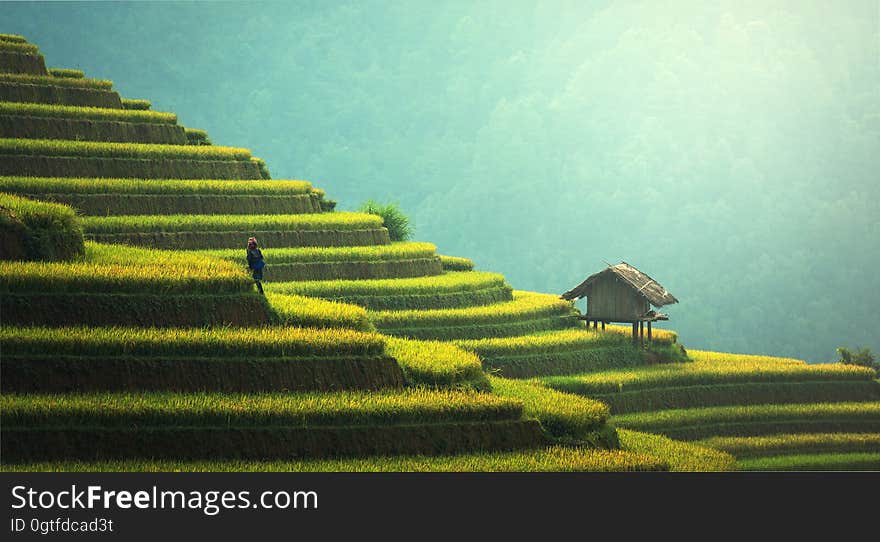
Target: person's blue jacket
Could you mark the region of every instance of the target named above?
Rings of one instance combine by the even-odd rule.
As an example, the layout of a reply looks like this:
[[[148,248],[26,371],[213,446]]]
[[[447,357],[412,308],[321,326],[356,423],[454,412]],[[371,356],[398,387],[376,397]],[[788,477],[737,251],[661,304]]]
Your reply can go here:
[[[258,247],[253,249],[247,249],[247,259],[249,269],[260,270],[264,265],[263,256],[261,251]]]

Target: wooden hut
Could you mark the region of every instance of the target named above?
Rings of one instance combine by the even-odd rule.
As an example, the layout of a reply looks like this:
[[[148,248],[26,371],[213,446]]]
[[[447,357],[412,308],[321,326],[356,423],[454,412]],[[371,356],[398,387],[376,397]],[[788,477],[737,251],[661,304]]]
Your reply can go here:
[[[595,329],[601,321],[602,330],[607,322],[632,323],[634,340],[644,339],[645,324],[647,324],[648,341],[652,339],[651,323],[658,320],[668,320],[668,316],[653,310],[651,306],[659,308],[665,305],[678,303],[677,299],[655,280],[626,262],[621,262],[590,276],[579,285],[560,296],[567,300],[575,300],[583,297],[587,297],[587,312],[581,319],[586,320],[588,328],[591,322]]]

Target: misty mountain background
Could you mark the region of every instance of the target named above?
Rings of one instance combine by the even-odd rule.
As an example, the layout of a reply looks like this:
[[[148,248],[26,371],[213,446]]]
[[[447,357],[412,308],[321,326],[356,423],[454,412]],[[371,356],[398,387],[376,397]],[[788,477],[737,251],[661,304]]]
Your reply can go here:
[[[350,210],[369,198],[398,201],[415,222],[417,239],[435,242],[442,253],[473,258],[480,269],[503,272],[515,288],[561,293],[611,262],[628,261],[654,277],[682,301],[666,310],[687,347],[832,360],[838,345],[880,347],[880,42],[880,5],[876,2],[765,1],[441,1],[266,3],[3,3],[0,32],[22,34],[41,47],[50,67],[83,68],[89,77],[110,78],[125,97],[151,99],[154,110],[176,112],[184,125],[208,130],[214,144],[248,147],[267,161],[274,178],[308,179]]]

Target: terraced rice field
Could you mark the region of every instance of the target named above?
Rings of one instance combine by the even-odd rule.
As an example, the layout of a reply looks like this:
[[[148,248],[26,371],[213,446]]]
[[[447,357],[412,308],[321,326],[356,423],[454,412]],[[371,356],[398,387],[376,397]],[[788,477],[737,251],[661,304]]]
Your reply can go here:
[[[457,308],[483,305],[512,300],[512,290],[501,274],[484,272],[449,272],[436,276],[400,279],[354,280],[336,280],[285,282],[271,285],[271,289],[276,292],[311,296],[361,305],[372,310],[397,310],[420,309],[427,310],[453,307]]]
[[[845,433],[864,432],[875,433],[880,431],[880,402],[857,402],[730,406],[664,410],[653,412],[640,412],[615,416],[614,421],[618,426],[635,430],[662,434],[678,440],[696,440],[719,436],[755,436],[794,433],[814,433],[837,432]]]
[[[485,369],[508,378],[527,378],[559,374],[574,374],[624,366],[640,365],[644,363],[642,350],[633,346],[631,339],[620,334],[593,331],[579,327],[520,336],[457,340],[456,344],[479,355]]]
[[[675,332],[654,328],[654,345],[646,350],[631,343],[629,326],[607,326],[604,331],[583,329],[571,304],[552,295],[513,291],[501,274],[476,271],[468,258],[438,255],[432,243],[391,243],[380,216],[332,211],[336,203],[306,181],[270,180],[267,165],[244,148],[212,146],[206,131],[180,126],[176,114],[151,111],[149,100],[120,97],[109,80],[88,79],[81,70],[48,69],[37,48],[18,35],[0,35],[0,72],[0,97],[0,192],[67,204],[77,210],[5,195],[0,203],[0,222],[21,232],[75,232],[77,250],[62,254],[45,243],[30,252],[38,262],[0,262],[4,327],[0,327],[3,470],[505,471],[648,470],[690,471],[775,468],[876,468],[880,430],[880,385],[867,369],[837,365],[809,366],[798,360],[694,351],[686,364]],[[266,297],[257,295],[244,265],[244,241],[256,234],[266,257]]]
[[[71,119],[98,121],[112,121],[132,123],[177,124],[177,115],[173,113],[151,111],[114,109],[96,107],[68,106],[52,104],[12,102],[0,102],[0,115],[6,116]]]
[[[488,451],[539,446],[543,440],[537,423],[522,419],[522,404],[487,393],[414,389],[397,391],[277,394],[186,394],[172,393],[44,395],[40,394],[4,395],[0,400],[4,416],[4,430],[1,436],[6,461],[70,459],[90,460],[131,458],[178,459],[256,459],[372,455],[386,454],[453,453],[480,447]],[[196,440],[201,444],[197,448],[188,444]]]
[[[126,328],[120,327],[30,328],[0,327],[0,345],[4,352],[4,363],[0,367],[5,392],[162,391],[222,391],[227,392],[310,391],[337,391],[341,389],[377,389],[403,387],[404,377],[398,363],[384,353],[384,339],[378,335],[342,329],[305,329],[289,327],[186,329]]]
[[[356,246],[386,244],[391,242],[379,216],[356,213],[323,213],[317,214],[265,215],[156,215],[84,217],[82,223],[86,237],[96,241],[174,249],[239,248],[251,236],[256,235],[263,247],[280,246]],[[275,288],[280,293],[303,293],[294,288]]]
[[[543,379],[544,383],[552,388],[596,398],[610,404],[614,413],[623,413],[663,409],[744,404],[796,403],[810,401],[824,402],[864,400],[869,401],[880,399],[880,385],[874,381],[875,375],[870,369],[839,364],[810,365],[786,359],[776,361],[772,358],[761,359],[748,356],[727,355],[703,357],[706,361],[661,365],[606,371],[582,375],[551,377]]]
[[[424,339],[447,340],[481,337],[520,335],[536,331],[573,326],[577,324],[571,303],[560,299],[553,295],[514,291],[512,301],[485,306],[451,309],[395,311],[381,311],[370,314],[374,325],[384,333],[392,335]]]

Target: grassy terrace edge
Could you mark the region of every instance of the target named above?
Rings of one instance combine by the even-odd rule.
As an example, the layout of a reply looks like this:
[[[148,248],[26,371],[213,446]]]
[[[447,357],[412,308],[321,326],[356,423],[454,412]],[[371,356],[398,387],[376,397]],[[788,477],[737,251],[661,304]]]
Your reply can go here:
[[[0,176],[0,191],[20,193],[97,194],[139,194],[162,195],[298,195],[309,194],[314,191],[310,182],[297,180],[224,180],[128,179],[44,177],[24,177]]]
[[[243,229],[253,231],[294,231],[298,230],[319,231],[324,230],[347,231],[382,228],[382,217],[361,213],[336,212],[331,213],[284,215],[133,215],[102,217],[83,217],[81,221],[86,234],[145,233],[216,232],[238,231]]]
[[[248,149],[231,147],[128,143],[33,139],[0,138],[0,155],[15,156],[35,156],[109,158],[128,158],[132,159],[147,158],[174,159],[187,159],[209,161],[250,161],[252,155]]]
[[[136,110],[115,109],[95,107],[21,102],[0,102],[0,115],[8,116],[27,117],[72,119],[98,121],[110,121],[136,123],[167,124],[177,125],[178,118],[176,114],[167,112]]]
[[[668,468],[663,460],[643,453],[614,450],[581,449],[561,446],[552,446],[544,449],[509,452],[471,453],[449,456],[394,456],[325,460],[283,461],[208,461],[194,462],[172,461],[57,462],[47,463],[0,463],[0,472],[96,472],[119,471],[184,472],[510,472],[514,471],[537,472],[569,472],[592,471],[607,472],[664,471]]]

